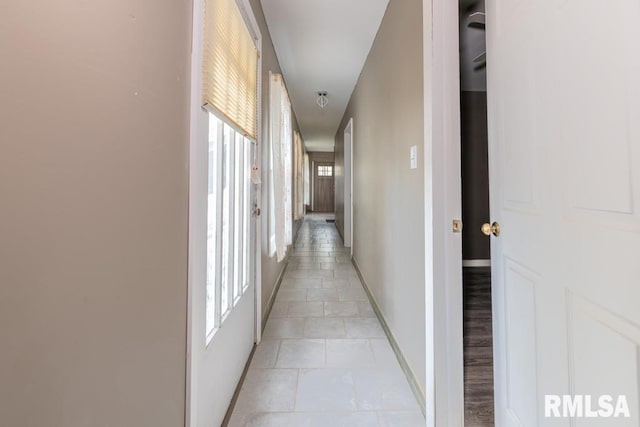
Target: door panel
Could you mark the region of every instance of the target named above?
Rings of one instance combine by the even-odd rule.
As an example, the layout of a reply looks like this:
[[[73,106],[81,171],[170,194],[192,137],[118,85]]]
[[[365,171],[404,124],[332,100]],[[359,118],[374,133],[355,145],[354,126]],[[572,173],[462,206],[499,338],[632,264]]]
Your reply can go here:
[[[504,289],[504,307],[507,318],[513,320],[505,324],[507,399],[510,415],[523,424],[524,420],[535,421],[537,417],[537,406],[535,397],[537,393],[537,382],[536,373],[537,369],[536,352],[536,319],[537,315],[536,298],[536,289],[539,279],[534,273],[512,260],[506,259],[504,272],[505,282],[510,283],[510,287]]]
[[[501,235],[492,239],[496,421],[497,426],[572,425],[638,425],[640,322],[640,262],[640,212],[640,71],[640,55],[636,55],[640,31],[640,2],[634,0],[607,2],[602,0],[534,2],[487,0],[488,107],[491,203],[492,220],[501,223]],[[574,420],[544,417],[544,394],[591,394],[595,400],[601,395],[626,395],[632,419],[579,418]]]
[[[507,79],[504,84],[504,92],[516,95],[505,98],[501,104],[500,117],[510,116],[508,120],[500,120],[501,141],[509,141],[501,151],[501,168],[503,172],[502,187],[504,208],[528,211],[533,213],[538,210],[539,202],[536,189],[539,179],[539,170],[537,166],[535,147],[538,137],[536,131],[538,127],[536,117],[537,107],[534,100],[536,91],[534,78],[530,59],[518,54],[519,46],[509,46],[510,56],[509,61],[505,66],[507,75],[517,75],[520,79]],[[510,111],[520,111],[518,115],[511,117]]]
[[[627,323],[621,318],[577,296],[570,295],[569,306],[571,319],[569,340],[570,366],[569,376],[571,387],[571,394],[585,394],[598,395],[602,389],[616,390],[616,394],[624,394],[627,398],[631,414],[638,414],[639,395],[638,390],[638,343],[640,343],[640,329]],[[592,422],[581,422],[577,426],[597,425]],[[638,425],[628,422],[624,425]],[[589,353],[588,358],[582,356]]]
[[[632,98],[639,95],[633,88],[638,86],[637,81],[638,66],[631,65],[635,62],[625,50],[625,46],[630,47],[629,37],[638,37],[637,23],[639,2],[632,0],[617,1],[607,5],[607,13],[597,19],[605,24],[593,26],[580,20],[593,18],[588,9],[594,10],[605,4],[599,1],[589,0],[581,3],[581,7],[570,15],[570,23],[581,31],[572,37],[572,41],[577,47],[567,54],[567,63],[577,70],[590,70],[586,75],[578,75],[568,81],[563,93],[574,99],[574,103],[580,105],[580,115],[570,113],[562,125],[562,133],[567,149],[566,154],[574,159],[569,170],[568,193],[572,208],[632,214],[632,181],[631,168],[632,140],[638,120],[637,102],[634,112]],[[607,175],[607,179],[599,178]]]
[[[315,163],[315,171],[314,184],[315,188],[314,193],[314,212],[334,212],[334,163]]]

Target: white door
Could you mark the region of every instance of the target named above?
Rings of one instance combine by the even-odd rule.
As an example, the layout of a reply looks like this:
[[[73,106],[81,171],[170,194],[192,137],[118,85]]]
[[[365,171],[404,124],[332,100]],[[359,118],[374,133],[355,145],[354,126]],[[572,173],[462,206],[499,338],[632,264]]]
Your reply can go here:
[[[487,0],[487,38],[491,203],[492,221],[500,222],[500,237],[492,237],[496,425],[638,426],[640,318],[640,127],[640,0],[595,0],[511,1]],[[558,419],[545,417],[545,395],[593,395],[596,403],[600,395],[625,396],[632,418],[607,419],[595,418]]]
[[[353,119],[350,119],[348,124],[344,132],[344,241],[345,247],[353,247],[353,235],[352,231],[353,211],[352,199],[353,185],[353,154]],[[354,254],[352,249],[350,254]]]
[[[190,184],[190,258],[189,353],[188,426],[220,425],[255,342],[255,274],[256,220],[252,213],[256,192],[251,180],[251,166],[255,148],[252,142],[214,115],[200,110],[198,105],[193,141],[191,145]]]
[[[221,425],[256,340],[260,340],[256,310],[260,311],[258,293],[260,266],[257,251],[260,246],[259,219],[252,215],[255,203],[259,204],[259,189],[252,180],[252,165],[260,163],[255,157],[260,148],[222,117],[203,109],[201,101],[204,38],[204,0],[194,0],[193,43],[191,67],[191,122],[189,176],[189,281],[186,405],[185,425],[191,427]],[[238,2],[247,24],[257,39],[256,47],[262,46],[258,28],[247,0]],[[262,75],[259,61],[258,76]]]

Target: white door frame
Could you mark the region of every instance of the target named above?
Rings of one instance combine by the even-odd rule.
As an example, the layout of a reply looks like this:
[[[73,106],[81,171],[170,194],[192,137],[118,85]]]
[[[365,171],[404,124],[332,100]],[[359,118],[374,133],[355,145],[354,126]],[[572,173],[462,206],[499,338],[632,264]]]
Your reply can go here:
[[[428,427],[443,426],[464,426],[463,363],[462,306],[462,273],[461,234],[452,233],[452,220],[461,218],[459,63],[458,3],[445,0],[423,0],[424,142],[425,232],[426,394],[426,423]]]
[[[350,255],[353,256],[353,140],[353,118],[350,119],[344,131],[344,165],[345,169],[344,176],[344,246],[350,248]]]
[[[262,254],[261,249],[262,223],[263,219],[262,214],[262,183],[255,184],[255,207],[260,214],[256,217],[254,212],[252,212],[253,223],[255,228],[253,239],[255,260],[253,264],[254,268],[254,282],[255,314],[255,343],[260,344],[262,337],[262,306],[261,265],[261,258]],[[257,165],[261,174],[261,137],[261,120],[258,120],[257,132],[258,136],[254,148],[252,166]],[[260,101],[261,79],[258,79],[258,115],[260,118],[261,110]],[[258,75],[261,75],[261,59],[258,65]]]
[[[268,216],[262,214],[267,210],[262,208],[262,180],[261,177],[255,185],[255,208],[259,214],[256,216],[252,213],[253,222],[255,229],[253,238],[254,246],[254,285],[255,307],[255,343],[260,344],[262,337],[263,322],[262,313],[262,286],[261,281],[262,275],[261,271],[262,249],[262,222],[267,220]],[[252,166],[257,166],[259,176],[263,177],[262,164],[263,135],[262,104],[263,99],[262,94],[263,81],[262,76],[262,37],[259,26],[252,10],[249,0],[236,0],[241,6],[240,8],[245,18],[249,23],[258,47],[259,55],[257,66],[257,114],[256,139],[254,147]]]

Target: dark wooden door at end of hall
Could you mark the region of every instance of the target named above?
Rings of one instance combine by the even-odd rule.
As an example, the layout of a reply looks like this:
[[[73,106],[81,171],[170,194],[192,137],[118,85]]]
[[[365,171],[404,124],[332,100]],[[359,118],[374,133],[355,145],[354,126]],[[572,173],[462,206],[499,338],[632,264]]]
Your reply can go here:
[[[313,212],[334,212],[334,163],[324,162],[315,163],[314,174],[314,201]]]

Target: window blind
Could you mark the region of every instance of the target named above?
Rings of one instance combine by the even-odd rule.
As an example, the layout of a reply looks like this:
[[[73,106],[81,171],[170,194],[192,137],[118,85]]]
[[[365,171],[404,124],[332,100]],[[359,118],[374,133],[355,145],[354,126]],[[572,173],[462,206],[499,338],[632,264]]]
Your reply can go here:
[[[235,0],[205,0],[205,9],[202,105],[207,108],[211,108],[219,113],[250,138],[255,139],[257,131],[257,75],[258,53],[254,42]]]

